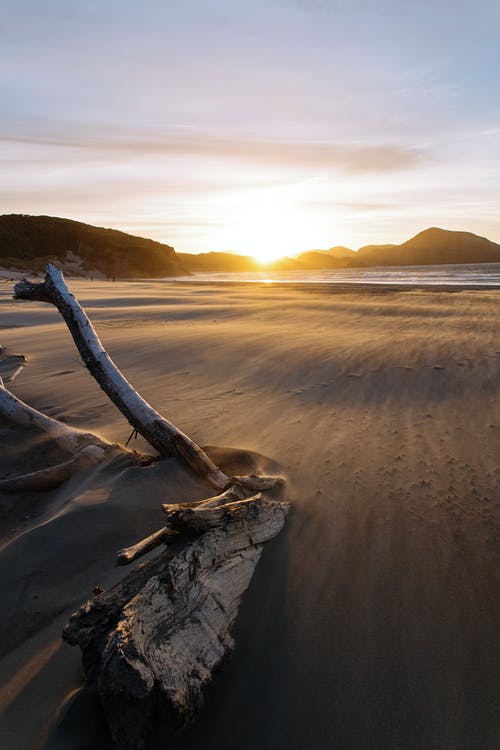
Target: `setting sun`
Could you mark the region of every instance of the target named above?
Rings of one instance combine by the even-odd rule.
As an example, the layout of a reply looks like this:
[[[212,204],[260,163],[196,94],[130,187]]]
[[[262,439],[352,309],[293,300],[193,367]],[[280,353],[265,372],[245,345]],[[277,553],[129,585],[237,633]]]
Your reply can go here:
[[[251,256],[263,264],[269,263],[281,257],[294,255],[310,245],[313,217],[301,201],[301,195],[295,190],[276,188],[240,192],[237,196],[228,196],[229,212],[232,218],[231,225],[224,230],[217,239],[217,247],[230,248],[235,237],[239,237],[238,248],[239,253]]]

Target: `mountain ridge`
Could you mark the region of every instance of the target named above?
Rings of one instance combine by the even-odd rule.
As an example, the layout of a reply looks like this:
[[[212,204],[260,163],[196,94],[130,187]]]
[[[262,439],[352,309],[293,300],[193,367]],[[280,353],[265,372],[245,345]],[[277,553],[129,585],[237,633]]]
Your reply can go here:
[[[35,272],[43,271],[48,262],[55,262],[67,273],[78,275],[137,278],[142,277],[151,278],[180,275],[188,272],[181,265],[173,247],[153,240],[128,234],[119,230],[99,227],[65,218],[22,214],[0,214],[0,265]]]
[[[299,271],[370,267],[378,266],[431,265],[500,262],[500,245],[478,235],[469,232],[448,230],[432,227],[422,231],[402,244],[373,244],[364,246],[355,251],[342,246],[333,247],[328,250],[309,250],[291,257],[284,257],[263,266],[250,256],[215,252],[198,254],[178,253],[184,266],[194,272],[210,272]]]
[[[128,234],[119,230],[99,227],[64,218],[21,214],[0,215],[0,265],[41,273],[48,262],[56,261],[67,274],[84,275],[155,278],[205,272],[214,273],[233,273],[267,271],[301,271],[382,266],[429,265],[500,262],[500,245],[471,232],[447,230],[436,227],[425,229],[401,244],[378,244],[365,245],[356,251],[343,246],[335,246],[325,250],[315,249],[306,251],[292,257],[283,257],[271,263],[263,264],[250,256],[224,252],[190,253],[176,252],[172,246],[150,239]]]
[[[420,232],[416,235],[400,245],[376,245],[366,246],[357,250],[356,264],[361,266],[386,265],[435,265],[459,263],[477,263],[500,262],[500,245],[486,238],[470,232],[447,230],[436,227],[432,227]]]

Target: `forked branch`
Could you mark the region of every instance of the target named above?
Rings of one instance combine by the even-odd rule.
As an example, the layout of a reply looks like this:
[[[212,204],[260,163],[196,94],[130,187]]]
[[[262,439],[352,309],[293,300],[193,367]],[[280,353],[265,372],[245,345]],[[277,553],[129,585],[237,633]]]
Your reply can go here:
[[[219,490],[226,486],[228,478],[196,443],[161,415],[138,394],[118,369],[105,349],[86,314],[66,285],[62,272],[49,263],[44,283],[33,283],[24,279],[14,286],[14,298],[20,300],[40,301],[52,304],[58,309],[66,323],[85,364],[102,389],[123,414],[136,431],[144,437],[162,456],[176,455],[181,457],[197,475]]]

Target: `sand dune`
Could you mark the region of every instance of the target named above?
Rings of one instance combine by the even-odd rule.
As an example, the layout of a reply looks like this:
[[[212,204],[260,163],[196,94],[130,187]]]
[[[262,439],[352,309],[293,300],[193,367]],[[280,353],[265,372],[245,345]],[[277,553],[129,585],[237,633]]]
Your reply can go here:
[[[209,692],[203,716],[184,736],[168,739],[169,747],[186,749],[315,748],[322,750],[495,750],[500,737],[497,702],[500,686],[499,606],[500,536],[500,346],[498,338],[499,295],[497,291],[353,293],[252,285],[210,286],[162,282],[115,283],[75,281],[71,285],[88,311],[111,356],[147,400],[202,445],[210,444],[217,460],[266,464],[265,456],[283,466],[293,509],[286,531],[266,548],[236,623],[236,652]],[[111,748],[94,695],[81,691],[80,653],[60,642],[60,632],[70,613],[99,585],[107,587],[124,574],[113,567],[115,551],[161,526],[160,502],[205,496],[207,490],[172,461],[155,468],[129,468],[118,461],[72,480],[55,492],[1,497],[0,587],[2,602],[0,650],[0,744],[5,750]],[[38,303],[13,304],[7,284],[0,289],[0,343],[31,358],[12,388],[19,397],[48,414],[124,443],[131,430],[87,373],[56,310]],[[40,437],[0,424],[0,476],[42,465],[54,448]],[[230,455],[225,446],[255,452]],[[150,748],[164,747],[157,736]]]

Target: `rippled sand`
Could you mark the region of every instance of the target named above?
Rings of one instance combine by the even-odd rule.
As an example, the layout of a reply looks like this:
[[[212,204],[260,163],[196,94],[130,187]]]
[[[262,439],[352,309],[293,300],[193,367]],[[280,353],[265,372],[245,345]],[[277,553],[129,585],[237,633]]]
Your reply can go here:
[[[183,736],[168,739],[168,747],[211,750],[299,748],[341,750],[497,750],[500,732],[497,701],[500,685],[500,525],[500,341],[498,337],[500,295],[497,291],[427,292],[363,292],[246,285],[202,285],[167,282],[108,283],[76,281],[72,283],[109,352],[126,376],[158,410],[203,445],[249,449],[280,463],[286,473],[293,510],[285,533],[267,546],[241,610],[236,629],[237,652],[212,686],[200,722]],[[202,496],[206,491],[172,462],[152,470],[130,469],[117,465],[77,478],[55,492],[1,498],[0,590],[2,595],[0,685],[1,745],[5,750],[111,748],[93,696],[85,693],[70,697],[81,685],[80,653],[59,641],[63,623],[96,584],[107,586],[124,574],[113,567],[115,551],[161,526],[160,502]],[[11,387],[23,400],[53,416],[124,442],[131,430],[86,371],[56,310],[41,304],[11,302],[8,284],[0,285],[0,344],[30,356],[29,365]],[[42,464],[53,449],[41,438],[0,424],[2,475]]]

